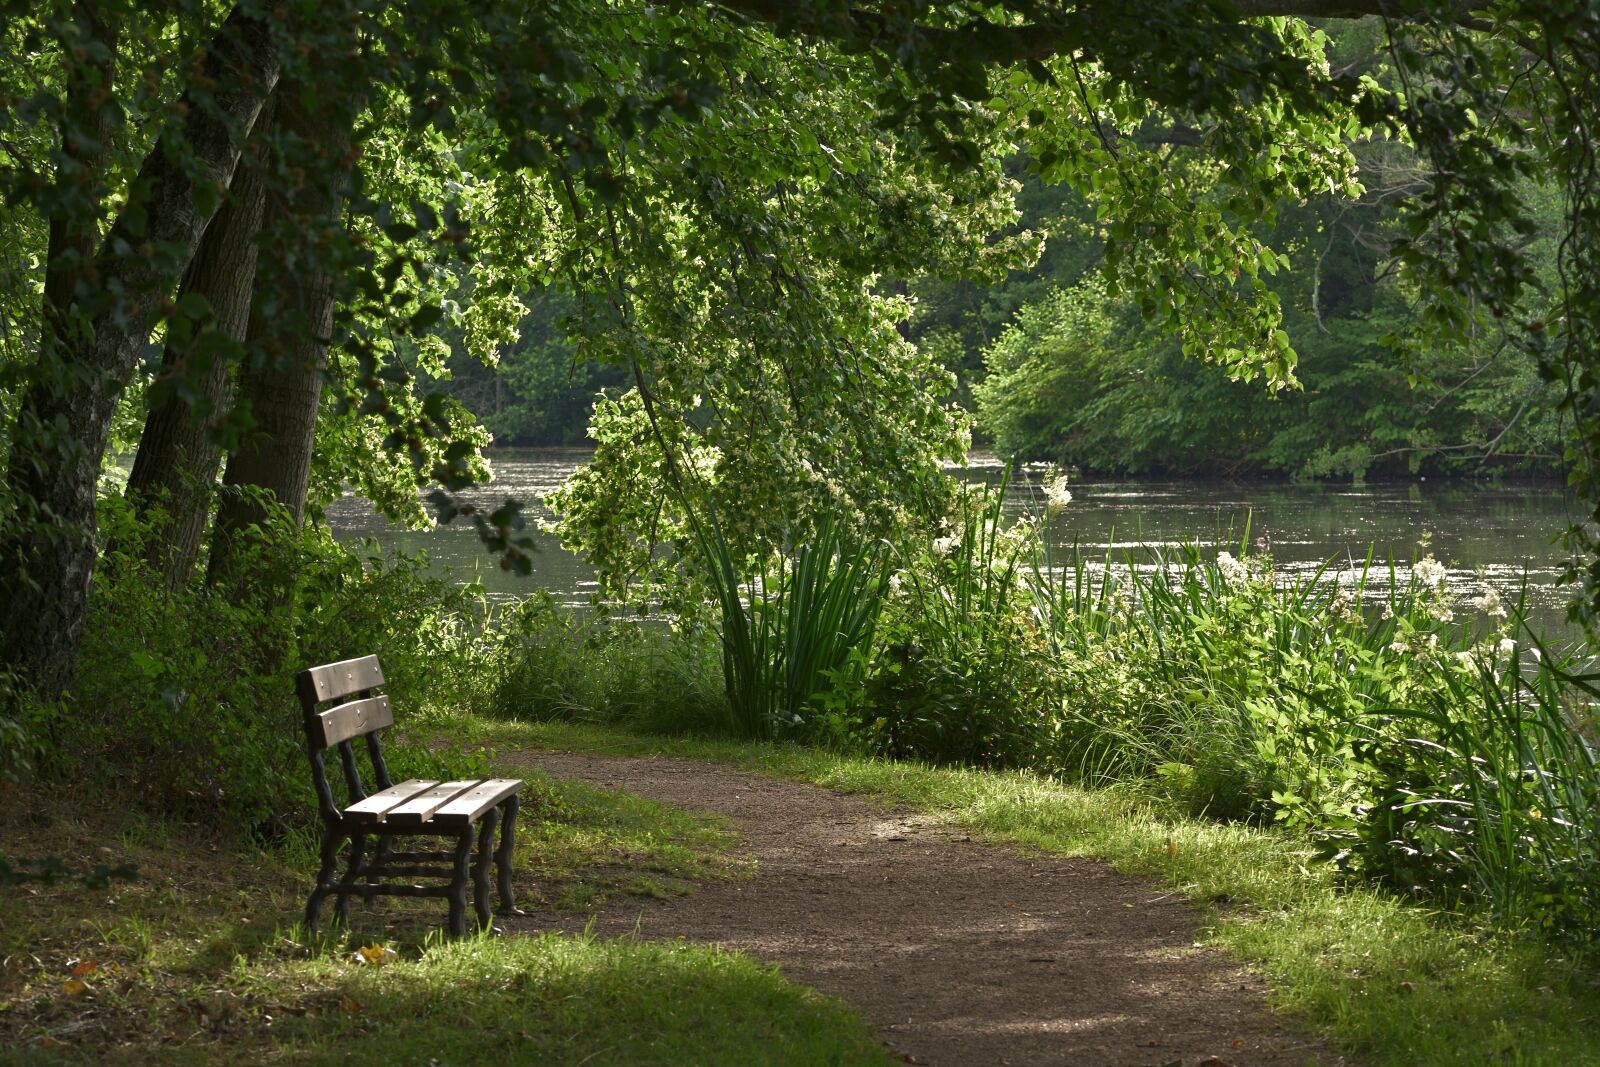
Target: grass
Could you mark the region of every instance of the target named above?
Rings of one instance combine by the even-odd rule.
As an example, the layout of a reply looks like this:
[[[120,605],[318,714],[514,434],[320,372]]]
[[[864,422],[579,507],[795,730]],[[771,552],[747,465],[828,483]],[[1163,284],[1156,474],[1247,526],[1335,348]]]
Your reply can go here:
[[[0,1064],[427,1063],[500,1062],[513,1064],[888,1063],[874,1035],[851,1009],[785,980],[775,969],[717,947],[550,933],[443,941],[443,902],[397,899],[352,907],[352,930],[313,937],[290,922],[300,913],[312,866],[302,841],[262,852],[110,808],[86,809],[11,790],[0,818],[0,838],[8,855],[62,854],[76,862],[135,862],[140,877],[97,890],[66,882],[0,890]],[[576,911],[622,894],[655,896],[686,892],[707,879],[743,876],[744,868],[728,856],[731,837],[723,825],[630,795],[549,778],[532,772],[516,858],[521,899]]]
[[[1267,829],[1188,818],[1159,807],[1129,787],[1084,790],[1029,773],[983,772],[847,756],[797,746],[646,737],[566,724],[496,723],[486,728],[494,743],[626,755],[664,754],[733,764],[742,768],[869,795],[922,810],[990,837],[1045,852],[1094,858],[1179,888],[1204,908],[1205,940],[1257,966],[1270,979],[1279,1007],[1302,1014],[1371,1065],[1600,1065],[1600,994],[1593,969],[1535,946],[1497,938],[1361,885],[1341,884],[1330,867],[1313,863],[1305,840]]]

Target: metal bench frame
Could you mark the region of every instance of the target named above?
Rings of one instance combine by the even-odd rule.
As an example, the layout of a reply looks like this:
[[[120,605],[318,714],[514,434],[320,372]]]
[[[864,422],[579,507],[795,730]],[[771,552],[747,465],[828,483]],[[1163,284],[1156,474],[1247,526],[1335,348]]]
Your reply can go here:
[[[374,896],[445,897],[449,904],[449,933],[456,938],[466,935],[467,883],[472,881],[478,928],[489,928],[489,866],[495,865],[501,915],[518,914],[510,878],[521,781],[509,779],[466,780],[446,783],[415,779],[397,784],[391,781],[377,733],[394,722],[388,697],[374,691],[385,682],[376,655],[309,668],[295,676],[303,712],[308,752],[323,825],[319,871],[304,914],[307,927],[316,931],[324,898],[334,895],[336,921],[347,924],[349,898],[356,894],[369,902]],[[342,809],[334,798],[325,765],[325,753],[337,748],[349,801]],[[451,849],[395,851],[394,838],[417,835],[454,838]],[[356,737],[364,737],[377,790],[368,793],[352,744]],[[347,840],[351,844],[343,878],[336,878],[339,854]],[[418,885],[418,878],[446,878],[446,885]],[[368,857],[368,837],[376,837],[375,851]],[[501,831],[498,846],[491,851],[497,825]]]

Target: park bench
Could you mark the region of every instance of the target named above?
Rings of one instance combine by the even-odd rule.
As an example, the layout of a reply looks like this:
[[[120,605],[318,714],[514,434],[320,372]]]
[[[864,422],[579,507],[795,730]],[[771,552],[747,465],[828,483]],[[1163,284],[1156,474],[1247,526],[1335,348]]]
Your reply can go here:
[[[447,898],[449,905],[449,933],[457,938],[466,934],[467,883],[471,878],[478,926],[486,929],[491,921],[488,903],[490,862],[495,865],[501,914],[517,914],[511,882],[511,864],[521,779],[391,782],[377,732],[394,723],[389,698],[374,691],[385,683],[377,656],[368,656],[306,669],[295,676],[323,827],[318,875],[306,906],[306,925],[315,931],[324,899],[334,894],[336,919],[346,923],[349,897],[359,894],[365,901],[380,895]],[[439,850],[395,851],[394,840],[407,835],[453,838],[453,847]],[[348,798],[342,808],[336,800],[325,766],[325,753],[337,748]],[[369,793],[351,741],[364,736],[376,791]],[[346,841],[351,845],[342,881],[336,878],[339,854]],[[445,885],[418,885],[416,879],[447,879]],[[499,845],[491,851],[497,823],[500,829]],[[368,838],[375,838],[375,849],[368,855]]]

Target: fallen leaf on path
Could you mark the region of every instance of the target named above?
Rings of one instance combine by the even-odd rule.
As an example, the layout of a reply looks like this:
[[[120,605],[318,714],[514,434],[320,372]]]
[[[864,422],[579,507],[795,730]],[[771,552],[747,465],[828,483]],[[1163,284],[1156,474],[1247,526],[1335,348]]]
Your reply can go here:
[[[74,978],[82,978],[94,974],[98,969],[98,964],[90,960],[69,961],[69,974]]]
[[[381,966],[397,958],[397,952],[393,949],[377,943],[361,947],[353,954],[353,962],[362,965]]]
[[[87,984],[76,978],[72,978],[63,983],[61,988],[68,996],[73,997],[80,996],[87,992],[88,988]]]

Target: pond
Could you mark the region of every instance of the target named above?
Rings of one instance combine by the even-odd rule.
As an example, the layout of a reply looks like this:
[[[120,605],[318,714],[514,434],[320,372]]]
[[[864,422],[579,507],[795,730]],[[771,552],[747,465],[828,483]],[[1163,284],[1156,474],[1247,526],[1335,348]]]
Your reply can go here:
[[[1117,549],[1198,543],[1209,555],[1222,548],[1237,553],[1248,522],[1250,542],[1265,539],[1280,573],[1312,571],[1333,558],[1340,567],[1360,566],[1371,546],[1385,570],[1392,556],[1403,581],[1422,540],[1446,567],[1453,592],[1477,596],[1486,580],[1510,601],[1526,581],[1532,616],[1553,635],[1562,631],[1567,590],[1556,586],[1565,556],[1553,537],[1579,512],[1561,488],[1544,485],[1490,486],[1420,480],[1363,487],[1201,482],[1072,482],[1073,503],[1045,527],[1058,554],[1075,543],[1102,557],[1108,543]],[[512,598],[542,586],[566,604],[586,604],[597,588],[592,571],[549,534],[539,533],[532,577],[504,573],[482,547],[471,526],[460,522],[428,531],[410,531],[389,525],[361,498],[349,494],[327,509],[334,534],[342,540],[372,537],[385,549],[426,550],[435,567],[464,580],[479,577],[491,599]],[[584,448],[502,449],[491,453],[496,482],[465,495],[491,507],[509,495],[532,503],[559,484],[590,453]],[[1009,514],[1043,513],[1042,468],[1031,465],[1013,475],[1006,495]],[[1003,464],[993,455],[977,452],[968,460],[968,478],[993,484],[1002,480]],[[532,506],[530,514],[548,515],[541,507]]]

